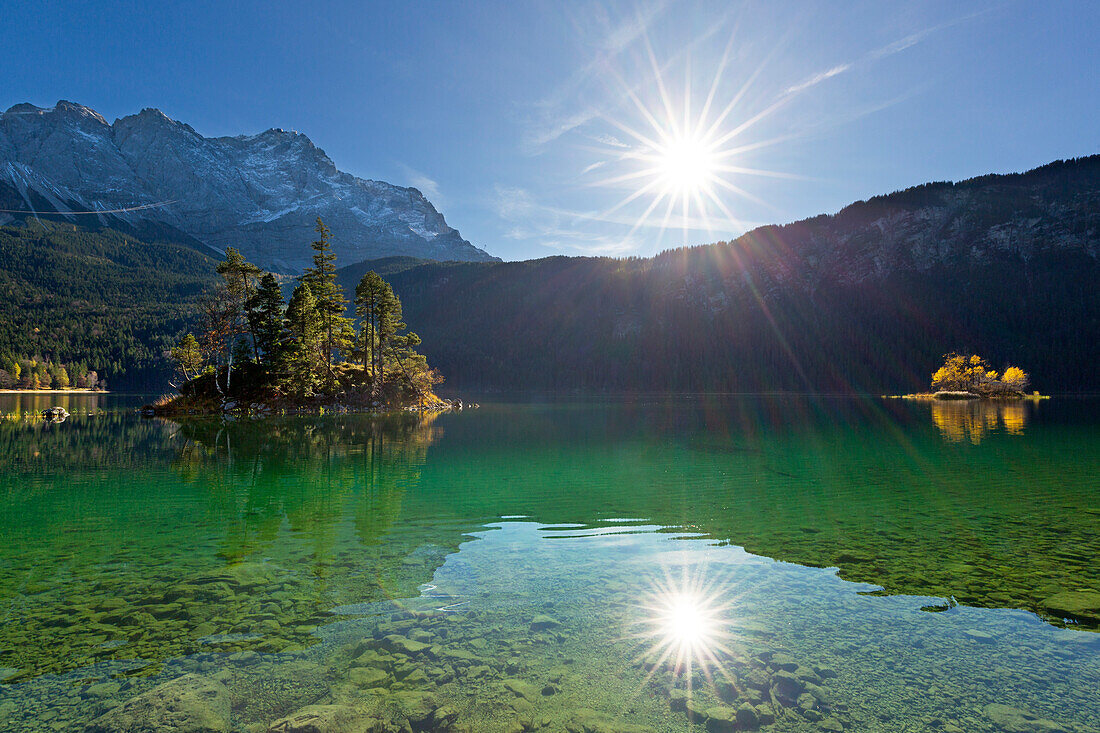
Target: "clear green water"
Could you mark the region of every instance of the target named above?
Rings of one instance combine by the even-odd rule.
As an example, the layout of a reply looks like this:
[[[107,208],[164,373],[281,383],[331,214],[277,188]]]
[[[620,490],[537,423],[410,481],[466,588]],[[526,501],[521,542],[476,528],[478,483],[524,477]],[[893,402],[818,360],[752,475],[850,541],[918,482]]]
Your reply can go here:
[[[353,416],[274,418],[254,423],[180,425],[139,419],[123,397],[0,396],[0,678],[0,731],[129,730],[154,717],[160,730],[302,730],[637,731],[708,730],[1075,731],[1100,727],[1100,401],[1068,400],[997,407],[784,397],[644,398],[598,402],[492,405],[431,420]],[[58,426],[23,419],[46,404],[65,404],[73,416]],[[184,690],[168,708],[149,706],[166,689]]]

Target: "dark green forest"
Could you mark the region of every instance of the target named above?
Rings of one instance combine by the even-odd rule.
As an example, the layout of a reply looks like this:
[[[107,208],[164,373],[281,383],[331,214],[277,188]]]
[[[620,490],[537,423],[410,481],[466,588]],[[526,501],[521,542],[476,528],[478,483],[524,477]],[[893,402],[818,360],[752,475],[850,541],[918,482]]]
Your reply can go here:
[[[1095,364],[1100,360],[1100,265],[1080,254],[1050,252],[1027,263],[1013,257],[973,266],[945,266],[926,272],[900,272],[878,281],[823,286],[813,293],[779,290],[775,282],[728,271],[733,244],[722,244],[666,253],[654,259],[634,260],[558,257],[520,263],[424,265],[388,276],[410,320],[418,324],[428,358],[446,375],[450,388],[730,391],[867,391],[875,393],[923,390],[947,351],[961,349],[983,353],[1000,369],[1005,361],[1023,365],[1042,391],[1080,391],[1100,388]]]
[[[191,246],[159,241],[142,241],[110,229],[90,230],[70,224],[28,219],[23,225],[0,226],[0,360],[7,363],[23,359],[80,366],[96,372],[109,388],[164,390],[169,369],[166,353],[181,331],[194,321],[199,295],[216,281],[216,260]]]

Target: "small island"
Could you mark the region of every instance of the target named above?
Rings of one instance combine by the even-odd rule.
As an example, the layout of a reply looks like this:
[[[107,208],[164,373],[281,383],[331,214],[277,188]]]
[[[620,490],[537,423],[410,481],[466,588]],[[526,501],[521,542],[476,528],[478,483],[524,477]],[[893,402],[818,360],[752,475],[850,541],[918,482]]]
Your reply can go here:
[[[354,319],[347,316],[349,304],[337,280],[329,227],[317,218],[313,263],[298,279],[289,301],[285,304],[279,277],[246,261],[236,248],[226,248],[225,260],[216,267],[223,280],[202,302],[202,330],[198,336],[188,332],[171,351],[171,358],[182,380],[177,395],[168,395],[142,409],[147,415],[183,415],[235,413],[256,414],[329,408],[372,411],[449,409],[453,404],[436,396],[433,389],[443,378],[416,349],[422,340],[402,322],[402,305],[391,286],[372,270],[364,275],[354,291]]]
[[[952,352],[944,355],[944,363],[931,375],[931,392],[903,395],[898,395],[900,399],[921,400],[963,400],[986,399],[1011,400],[1028,399],[1047,399],[1037,392],[1026,394],[1024,390],[1030,385],[1030,377],[1022,368],[1008,365],[999,373],[986,360],[976,354],[963,354]]]

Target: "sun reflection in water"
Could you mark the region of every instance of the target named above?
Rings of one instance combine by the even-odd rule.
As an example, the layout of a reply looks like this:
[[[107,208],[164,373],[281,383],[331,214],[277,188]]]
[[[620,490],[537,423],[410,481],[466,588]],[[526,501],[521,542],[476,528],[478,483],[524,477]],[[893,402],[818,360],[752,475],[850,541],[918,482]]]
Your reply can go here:
[[[690,688],[696,671],[700,671],[707,680],[728,676],[723,667],[723,661],[732,655],[727,645],[730,641],[735,603],[726,584],[705,581],[706,572],[691,573],[685,568],[678,579],[667,572],[662,581],[657,582],[640,607],[635,626],[638,630],[633,636],[641,642],[642,648],[639,658],[652,674],[660,670],[671,671],[674,676],[685,677]]]
[[[663,616],[659,621],[668,644],[678,646],[680,651],[694,655],[697,647],[704,649],[711,644],[715,628],[715,622],[704,609],[701,599],[693,595],[684,594],[670,600]]]

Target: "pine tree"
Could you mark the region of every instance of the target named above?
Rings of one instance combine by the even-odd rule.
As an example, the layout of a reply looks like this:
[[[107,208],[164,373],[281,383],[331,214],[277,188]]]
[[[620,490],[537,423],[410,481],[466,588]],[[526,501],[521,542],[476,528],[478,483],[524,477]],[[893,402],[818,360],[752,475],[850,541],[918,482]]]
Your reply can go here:
[[[326,382],[331,386],[335,381],[332,365],[339,352],[350,347],[352,338],[351,321],[342,316],[348,306],[342,290],[336,279],[335,255],[331,249],[329,229],[318,216],[315,229],[319,238],[310,244],[314,252],[313,267],[307,268],[300,279],[303,284],[307,284],[316,302],[316,310],[321,323],[322,333],[321,351],[326,372]]]
[[[171,356],[185,380],[190,381],[202,368],[203,360],[199,343],[193,334],[189,333],[181,339],[179,344],[171,350]]]
[[[356,287],[355,295],[356,315],[360,321],[360,326],[356,341],[356,354],[364,364],[369,366],[372,373],[375,373],[377,348],[377,324],[376,317],[385,283],[377,273],[372,270],[365,274]]]
[[[254,290],[253,281],[262,270],[256,266],[247,262],[237,249],[229,246],[226,250],[226,259],[216,267],[216,271],[224,277],[225,287],[216,291],[223,300],[222,307],[227,328],[225,335],[224,349],[227,356],[226,391],[230,388],[233,359],[241,353],[235,350],[239,336],[248,334],[251,338],[255,355],[255,338],[251,333],[248,315],[248,304]]]
[[[413,334],[400,335],[407,325],[402,322],[402,305],[391,286],[374,271],[368,271],[356,287],[356,313],[360,320],[360,330],[357,340],[358,352],[370,367],[375,392],[383,387],[388,363],[392,368],[400,370],[407,382],[411,376],[408,367],[416,345],[420,343],[419,337]]]
[[[358,352],[369,367],[375,390],[382,387],[385,377],[385,356],[393,337],[398,330],[404,328],[405,324],[401,323],[401,304],[391,286],[372,270],[365,274],[356,288],[356,313],[360,320],[360,330],[357,340]]]
[[[274,366],[278,360],[279,341],[283,330],[284,304],[281,289],[274,275],[268,272],[261,278],[259,286],[249,302],[249,323],[254,338],[258,356],[261,364],[270,367]]]
[[[323,323],[317,308],[317,303],[308,284],[303,283],[294,290],[286,311],[285,328],[280,349],[282,372],[281,386],[291,395],[306,397],[311,396],[319,381],[317,371],[320,359],[319,349],[323,346]]]

